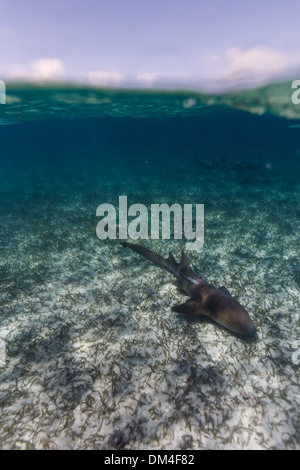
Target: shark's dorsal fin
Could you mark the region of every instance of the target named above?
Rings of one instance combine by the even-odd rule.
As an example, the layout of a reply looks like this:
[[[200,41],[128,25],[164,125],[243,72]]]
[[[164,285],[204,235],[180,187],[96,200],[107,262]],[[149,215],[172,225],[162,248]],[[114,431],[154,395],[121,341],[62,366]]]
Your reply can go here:
[[[186,255],[183,250],[182,252],[180,264],[180,267],[184,268],[188,270],[190,270],[190,265]]]
[[[173,263],[177,264],[177,263],[171,251],[169,251],[168,261],[171,261]]]
[[[126,242],[122,242],[122,245],[131,249],[137,253],[143,256],[157,265],[165,268],[177,276],[182,277],[186,280],[195,284],[201,282],[201,277],[192,272],[189,262],[184,252],[182,254],[180,263],[177,263],[172,253],[170,251],[168,258],[164,258],[157,253],[150,250],[145,247],[139,245]]]

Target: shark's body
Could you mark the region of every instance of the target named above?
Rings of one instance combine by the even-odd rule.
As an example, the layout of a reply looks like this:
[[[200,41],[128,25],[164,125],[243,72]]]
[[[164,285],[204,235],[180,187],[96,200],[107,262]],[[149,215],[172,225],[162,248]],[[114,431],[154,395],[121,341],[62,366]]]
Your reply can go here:
[[[233,298],[228,290],[224,287],[217,288],[211,285],[201,276],[192,271],[186,256],[183,251],[180,263],[177,263],[170,251],[168,259],[166,259],[142,246],[124,242],[123,246],[127,247],[140,254],[159,266],[164,268],[177,276],[177,280],[176,285],[187,293],[191,298],[183,304],[173,306],[172,311],[179,313],[192,313],[206,316],[230,330],[236,333],[244,335],[249,335],[255,333],[255,327],[247,311],[241,306],[237,300]]]

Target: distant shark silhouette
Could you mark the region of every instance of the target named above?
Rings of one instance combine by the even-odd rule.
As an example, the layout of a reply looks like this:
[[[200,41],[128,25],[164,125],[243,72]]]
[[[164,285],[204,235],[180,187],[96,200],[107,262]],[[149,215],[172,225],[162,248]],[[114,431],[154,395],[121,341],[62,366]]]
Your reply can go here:
[[[210,162],[205,161],[195,157],[195,159],[202,169],[208,170],[219,169],[235,170],[239,171],[248,170],[256,170],[266,168],[266,164],[261,161],[257,160],[251,162],[242,160],[229,161],[226,157],[222,156],[220,160],[213,160]]]
[[[173,306],[172,311],[179,313],[205,315],[226,328],[236,333],[243,335],[248,335],[253,334],[256,330],[254,325],[248,313],[230,293],[225,287],[216,288],[205,281],[203,277],[194,273],[191,269],[187,257],[183,251],[180,263],[177,263],[170,251],[168,259],[166,259],[154,252],[142,246],[129,243],[123,241],[122,245],[131,249],[157,265],[166,269],[177,276],[176,286],[186,292],[191,297],[188,301],[182,304]]]

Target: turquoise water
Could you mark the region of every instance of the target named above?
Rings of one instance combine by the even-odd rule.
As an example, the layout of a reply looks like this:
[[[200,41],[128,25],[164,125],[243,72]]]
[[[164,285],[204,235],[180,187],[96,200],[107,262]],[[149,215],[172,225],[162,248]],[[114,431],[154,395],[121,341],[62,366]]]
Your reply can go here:
[[[209,449],[218,448],[299,449],[300,435],[298,350],[300,346],[299,185],[300,132],[298,107],[290,102],[290,84],[278,84],[260,89],[221,95],[202,95],[195,93],[88,89],[77,87],[7,85],[7,104],[0,107],[0,196],[0,333],[2,357],[0,362],[1,400],[0,438],[1,448],[88,448]],[[205,204],[205,232],[203,249],[187,253],[191,264],[215,286],[225,285],[248,310],[257,328],[257,338],[243,339],[205,319],[187,317],[171,312],[171,306],[185,301],[184,295],[171,284],[172,276],[122,248],[118,240],[99,240],[96,235],[98,204],[109,203],[117,207],[120,195],[127,195],[129,204],[141,203],[148,207],[154,203]],[[168,240],[145,240],[143,244],[165,256],[170,249],[178,259],[186,241]]]

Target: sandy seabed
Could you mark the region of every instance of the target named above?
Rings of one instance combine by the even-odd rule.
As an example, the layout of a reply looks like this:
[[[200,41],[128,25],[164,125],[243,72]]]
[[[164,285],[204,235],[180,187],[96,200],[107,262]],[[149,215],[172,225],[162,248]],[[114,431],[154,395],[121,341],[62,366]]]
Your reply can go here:
[[[116,241],[101,241],[95,236],[97,199],[86,197],[84,183],[72,198],[49,189],[46,182],[37,197],[19,185],[23,196],[1,213],[0,307],[1,311],[0,335],[6,354],[0,365],[0,446],[4,449],[113,449],[120,446],[129,449],[300,449],[300,399],[298,353],[300,346],[299,208],[295,213],[295,199],[299,188],[288,189],[282,184],[269,185],[254,177],[252,182],[232,174],[224,180],[224,172],[214,172],[214,187],[204,177],[187,185],[176,185],[170,198],[179,202],[186,197],[205,205],[205,244],[201,252],[188,252],[191,264],[215,286],[225,285],[249,311],[257,328],[257,339],[243,339],[210,322],[173,313],[169,306],[184,302],[185,296],[171,284],[172,276],[125,249]],[[170,248],[178,259],[185,243],[176,241],[148,240],[145,245],[166,257]],[[151,184],[152,202],[165,202],[164,188],[145,177],[142,187]],[[107,198],[117,190],[108,182],[102,182],[101,190]],[[138,202],[144,190],[132,183],[133,202]],[[93,185],[85,181],[90,192]]]

